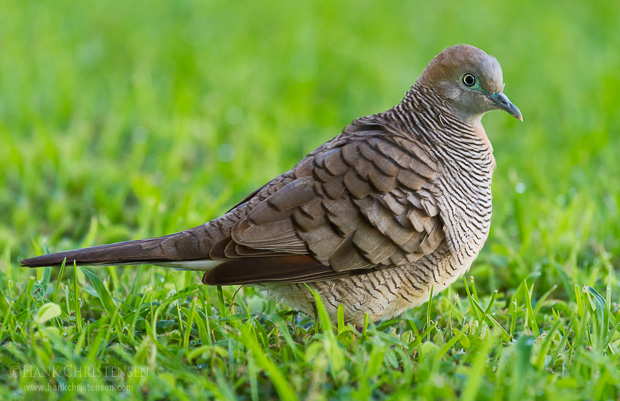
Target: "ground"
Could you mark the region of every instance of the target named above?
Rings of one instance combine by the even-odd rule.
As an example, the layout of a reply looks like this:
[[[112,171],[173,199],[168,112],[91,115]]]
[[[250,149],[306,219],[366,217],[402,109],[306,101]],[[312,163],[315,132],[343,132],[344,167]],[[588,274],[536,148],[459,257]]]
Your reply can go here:
[[[620,185],[618,97],[620,90],[620,37],[617,32],[619,2],[423,2],[302,2],[147,1],[61,2],[7,1],[0,6],[0,397],[36,399],[233,399],[358,399],[571,400],[620,399],[620,353],[618,268],[620,264]],[[525,123],[495,111],[483,120],[498,159],[493,183],[494,211],[490,239],[468,275],[427,303],[394,320],[368,325],[364,331],[323,320],[319,303],[317,320],[295,313],[255,288],[202,287],[198,274],[151,267],[76,268],[27,270],[17,260],[46,252],[166,234],[191,227],[218,216],[258,186],[287,169],[308,152],[335,135],[354,118],[394,106],[434,54],[455,43],[471,43],[496,56],[503,65],[507,96],[523,111]]]

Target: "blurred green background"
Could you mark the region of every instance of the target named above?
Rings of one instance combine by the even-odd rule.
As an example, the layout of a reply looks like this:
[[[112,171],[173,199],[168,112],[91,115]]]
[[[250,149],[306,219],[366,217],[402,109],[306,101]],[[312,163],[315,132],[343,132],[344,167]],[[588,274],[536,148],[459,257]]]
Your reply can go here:
[[[0,248],[6,256],[0,262],[2,270],[22,257],[33,256],[45,240],[51,251],[170,233],[213,219],[258,186],[293,166],[302,156],[335,135],[354,118],[391,108],[414,82],[427,62],[445,47],[459,43],[473,44],[496,56],[503,65],[506,93],[522,110],[526,122],[522,124],[503,113],[491,113],[483,121],[494,147],[498,165],[494,178],[494,218],[489,242],[473,271],[491,277],[490,288],[509,288],[531,273],[542,273],[544,281],[553,282],[555,262],[576,276],[575,268],[589,268],[600,252],[610,252],[617,264],[620,230],[618,202],[620,186],[618,95],[620,91],[620,37],[617,26],[619,2],[452,2],[443,0],[430,2],[359,2],[219,1],[1,2],[0,9]],[[94,218],[99,229],[90,243],[83,243]]]
[[[494,210],[490,239],[472,269],[481,298],[500,290],[493,312],[504,327],[510,326],[509,300],[524,279],[535,285],[531,299],[542,297],[537,319],[543,331],[554,324],[553,310],[560,311],[564,335],[571,331],[570,312],[578,309],[584,325],[588,324],[574,286],[591,285],[603,293],[610,276],[613,314],[617,312],[620,291],[613,270],[620,266],[620,106],[620,1],[563,2],[559,1],[482,2],[437,0],[430,2],[381,1],[298,2],[292,1],[0,1],[0,290],[29,304],[15,321],[6,313],[0,353],[2,360],[46,361],[47,350],[22,339],[40,305],[31,304],[27,277],[35,273],[18,267],[18,259],[49,251],[169,234],[217,217],[257,187],[290,168],[307,153],[334,136],[354,118],[386,110],[396,104],[435,54],[453,44],[470,43],[497,57],[503,67],[507,95],[523,111],[524,124],[502,112],[491,113],[483,120],[498,160],[493,182]],[[458,398],[463,388],[474,400],[479,388],[472,378],[480,378],[486,360],[464,345],[437,363],[418,358],[419,335],[409,354],[404,354],[403,370],[417,372],[405,382],[381,352],[395,352],[391,341],[411,341],[411,332],[428,326],[436,304],[440,327],[426,349],[434,350],[452,339],[452,313],[447,306],[466,295],[460,280],[430,308],[408,312],[406,320],[382,327],[388,334],[369,339],[347,357],[342,380],[371,393],[375,382],[356,370],[368,362],[366,350],[378,344],[376,375],[385,378],[385,393],[400,388],[403,399],[409,399],[412,382],[424,381],[427,395]],[[149,376],[167,384],[183,400],[175,384],[178,368],[198,374],[179,379],[196,394],[215,379],[205,373],[214,365],[219,387],[247,396],[246,372],[256,400],[258,387],[275,394],[270,382],[253,370],[244,331],[220,318],[225,308],[205,309],[216,340],[229,354],[195,367],[181,358],[188,343],[171,339],[155,358],[151,341],[143,331],[134,342],[120,340],[137,363],[160,364]],[[546,353],[540,351],[538,369],[519,376],[494,358],[487,375],[511,379],[483,382],[479,395],[502,397],[512,382],[512,400],[529,393],[591,399],[592,378],[601,366],[617,367],[617,359],[598,356],[590,372],[580,364],[587,357],[579,339],[563,360],[564,342],[554,342],[555,371],[545,370]],[[306,379],[320,371],[314,364],[323,340],[304,325],[292,327],[294,339],[310,357],[303,363],[278,347],[285,342],[272,331],[262,346],[292,385],[322,400],[337,393],[341,399],[351,399],[348,386],[316,387]],[[134,287],[136,269],[97,269],[119,305],[133,288],[160,302],[190,283],[190,275],[149,268]],[[510,366],[527,366],[531,341],[488,348],[479,329],[473,339],[489,360],[504,352]],[[85,304],[85,323],[112,327],[104,310]],[[73,332],[74,309],[63,304],[63,316],[54,322],[58,329]],[[517,337],[533,332],[523,303],[519,303]],[[101,360],[89,350],[90,330],[86,341],[70,352],[91,362]],[[98,295],[81,276],[79,295],[96,304]],[[600,389],[618,397],[613,368]],[[131,311],[124,311],[122,333],[137,326]],[[172,306],[163,318],[183,328],[181,316]],[[470,310],[457,326],[463,331],[478,317]],[[64,339],[57,336],[53,355],[63,355]],[[42,279],[46,299],[59,288]],[[250,302],[260,306],[261,298],[249,289]],[[24,306],[7,295],[11,308]],[[280,310],[269,300],[268,313]],[[214,288],[203,291],[217,299]],[[153,316],[141,310],[141,320]],[[107,364],[113,352],[103,352]],[[11,349],[3,342],[12,335]],[[581,361],[571,366],[573,354]],[[71,274],[68,268],[61,289]]]

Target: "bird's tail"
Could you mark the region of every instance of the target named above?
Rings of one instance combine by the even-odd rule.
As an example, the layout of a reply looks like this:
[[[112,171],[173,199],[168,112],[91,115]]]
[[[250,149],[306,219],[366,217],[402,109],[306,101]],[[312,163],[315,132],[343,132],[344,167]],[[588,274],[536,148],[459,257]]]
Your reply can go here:
[[[212,261],[208,260],[208,251],[210,244],[204,244],[194,232],[202,227],[195,228],[167,236],[142,240],[135,240],[49,254],[22,260],[20,265],[32,268],[48,266],[61,266],[64,261],[68,265],[97,265],[101,266],[122,265],[153,264],[174,267],[178,265],[196,266],[190,270],[205,270],[207,266],[202,268],[203,264],[210,265]]]

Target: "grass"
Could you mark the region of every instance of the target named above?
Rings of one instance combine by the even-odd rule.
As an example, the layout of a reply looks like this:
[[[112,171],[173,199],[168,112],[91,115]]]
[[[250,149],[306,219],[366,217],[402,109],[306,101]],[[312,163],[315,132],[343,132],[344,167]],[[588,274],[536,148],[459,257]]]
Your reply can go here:
[[[341,399],[590,400],[620,398],[619,268],[620,239],[620,124],[617,97],[620,92],[620,38],[617,34],[618,2],[565,3],[557,1],[482,4],[474,1],[394,2],[247,2],[199,1],[63,2],[8,1],[0,6],[0,397],[34,399],[276,399]],[[258,288],[212,288],[199,285],[199,274],[152,267],[22,269],[17,260],[40,253],[171,233],[215,218],[253,189],[282,172],[358,116],[383,111],[397,102],[433,55],[450,44],[472,43],[497,56],[504,68],[507,95],[524,111],[524,125],[500,112],[485,117],[485,127],[495,147],[494,214],[489,240],[467,277],[398,319],[369,325],[362,331],[324,319],[319,302],[316,321],[275,302]]]

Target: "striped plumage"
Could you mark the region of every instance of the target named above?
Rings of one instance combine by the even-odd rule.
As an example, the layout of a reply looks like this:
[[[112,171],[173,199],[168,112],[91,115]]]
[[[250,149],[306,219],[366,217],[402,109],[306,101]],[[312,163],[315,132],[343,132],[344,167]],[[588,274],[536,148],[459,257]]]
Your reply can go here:
[[[214,285],[263,283],[270,294],[283,298],[293,307],[311,313],[313,300],[306,283],[321,295],[331,316],[335,318],[338,305],[344,306],[346,320],[357,323],[362,322],[366,313],[374,320],[392,317],[427,300],[431,290],[441,291],[469,269],[488,236],[491,216],[491,179],[495,164],[491,146],[479,120],[486,111],[500,108],[521,119],[520,111],[503,95],[501,69],[495,59],[475,47],[460,45],[446,49],[431,62],[400,104],[385,112],[356,119],[339,135],[311,153],[289,171],[267,183],[219,218],[192,229],[164,237],[120,243],[46,255],[22,261],[25,266],[59,265],[66,257],[67,263],[107,265],[152,263],[158,265],[205,271],[203,283]]]

